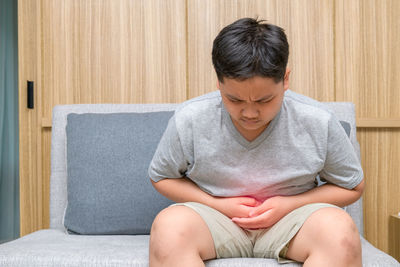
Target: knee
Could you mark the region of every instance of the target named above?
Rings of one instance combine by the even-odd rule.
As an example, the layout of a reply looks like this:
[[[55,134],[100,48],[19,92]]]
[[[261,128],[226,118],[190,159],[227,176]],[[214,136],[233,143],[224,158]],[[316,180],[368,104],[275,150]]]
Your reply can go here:
[[[173,256],[174,252],[180,253],[190,239],[190,225],[185,215],[187,207],[181,206],[174,206],[165,209],[157,215],[152,225],[150,236],[150,255],[158,259],[164,259]]]
[[[361,246],[359,234],[357,227],[349,214],[343,210],[335,208],[328,208],[330,209],[321,210],[320,217],[320,225],[321,237],[323,238],[322,243],[327,252],[337,259],[342,259],[345,263],[361,257]]]
[[[341,251],[343,258],[347,261],[351,261],[361,257],[361,247],[360,236],[357,227],[351,217],[345,211],[341,211],[342,215],[339,215],[338,232],[337,244]]]

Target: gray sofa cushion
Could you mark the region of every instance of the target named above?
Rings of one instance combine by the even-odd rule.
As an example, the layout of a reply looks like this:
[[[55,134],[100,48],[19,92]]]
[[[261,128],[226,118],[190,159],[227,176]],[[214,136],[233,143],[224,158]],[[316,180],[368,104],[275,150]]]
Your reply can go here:
[[[351,127],[349,123],[345,121],[340,121],[340,122],[346,133],[349,138],[350,138]]]
[[[51,266],[74,267],[78,266],[93,267],[149,267],[148,256],[149,235],[137,235],[97,236],[67,235],[61,230],[47,229],[49,230],[40,230],[16,240],[5,244],[0,244],[0,266],[13,267]],[[299,267],[303,265],[296,263],[280,264],[274,259],[248,258],[231,258],[227,259],[210,260],[205,263],[206,267],[266,267],[270,266],[283,267]],[[364,267],[400,267],[399,263],[393,258],[374,247],[361,237],[363,264]]]
[[[158,212],[172,203],[156,192],[152,186],[147,174],[147,169],[161,137],[173,112],[147,112],[149,113],[73,114],[68,114],[66,127],[67,143],[68,203],[63,223],[69,232],[81,234],[148,234],[153,220]]]

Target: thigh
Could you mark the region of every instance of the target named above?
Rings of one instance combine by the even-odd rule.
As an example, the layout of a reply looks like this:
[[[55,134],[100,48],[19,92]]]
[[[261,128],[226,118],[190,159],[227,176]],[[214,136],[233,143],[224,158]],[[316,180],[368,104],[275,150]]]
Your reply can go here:
[[[321,209],[327,208],[341,210],[336,206],[323,203],[314,203],[299,208],[289,213],[274,225],[270,228],[260,233],[256,240],[254,248],[254,253],[255,257],[271,258],[275,258],[278,262],[283,263],[296,261],[300,261],[298,257],[290,257],[289,250],[289,243],[293,238],[298,236],[298,234],[301,230],[302,226],[306,223],[313,213]]]
[[[253,257],[253,244],[244,230],[231,221],[231,219],[218,211],[212,208],[202,204],[194,202],[188,202],[186,203],[180,203],[174,205],[183,205],[193,210],[201,217],[208,228],[211,234],[213,241],[217,258],[224,258],[247,257]]]

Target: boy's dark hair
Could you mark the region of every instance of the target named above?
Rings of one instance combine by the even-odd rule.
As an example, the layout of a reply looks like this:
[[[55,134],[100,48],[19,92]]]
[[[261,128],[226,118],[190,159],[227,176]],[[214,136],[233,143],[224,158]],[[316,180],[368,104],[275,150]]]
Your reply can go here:
[[[224,77],[240,80],[245,80],[252,77],[257,76],[272,78],[278,83],[284,79],[289,53],[289,45],[283,29],[272,24],[262,23],[266,20],[259,20],[251,18],[242,18],[227,26],[222,29],[213,42],[212,61],[219,81],[223,83]]]

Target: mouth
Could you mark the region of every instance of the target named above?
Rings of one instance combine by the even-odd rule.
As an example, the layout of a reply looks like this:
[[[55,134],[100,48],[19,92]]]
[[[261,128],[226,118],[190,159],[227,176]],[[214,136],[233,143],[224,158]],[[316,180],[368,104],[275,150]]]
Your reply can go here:
[[[247,124],[256,124],[260,122],[260,120],[256,120],[252,119],[253,120],[245,119],[241,119],[241,121]]]

